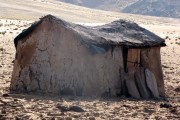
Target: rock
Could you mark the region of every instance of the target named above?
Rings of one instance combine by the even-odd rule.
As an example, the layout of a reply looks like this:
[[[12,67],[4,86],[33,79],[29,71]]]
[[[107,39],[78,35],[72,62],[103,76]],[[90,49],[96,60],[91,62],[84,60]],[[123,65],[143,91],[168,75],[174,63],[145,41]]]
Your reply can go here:
[[[147,88],[147,86],[144,73],[144,68],[137,68],[135,74],[135,79],[139,92],[141,96],[141,97],[146,99],[150,98],[150,94]]]
[[[65,120],[72,120],[72,117],[66,117]]]
[[[155,112],[156,111],[146,108],[144,108],[144,112],[151,114]]]
[[[101,115],[97,112],[95,113],[94,114],[95,117],[99,117]]]
[[[61,112],[65,112],[69,111],[76,112],[85,112],[81,107],[77,106],[71,106],[69,107],[60,105],[60,107],[58,104],[57,108],[60,109]]]
[[[133,97],[139,99],[141,98],[139,92],[135,83],[134,75],[135,69],[136,68],[129,68],[128,73],[129,73],[128,77],[125,81],[128,91],[129,94]]]
[[[69,109],[69,111],[78,112],[85,112],[81,107],[77,106],[70,106]]]
[[[131,106],[127,105],[123,105],[123,107],[131,108]]]
[[[160,108],[169,108],[174,107],[170,104],[164,103],[161,103],[160,106]]]
[[[2,114],[0,114],[0,120],[5,116]]]
[[[90,113],[86,113],[85,117],[86,115],[86,117],[90,116]]]
[[[61,116],[61,114],[59,113],[51,112],[53,113],[50,112],[46,115],[50,116],[54,116],[52,117],[57,116]]]
[[[173,90],[176,92],[180,92],[180,87],[178,87]]]
[[[60,109],[61,112],[66,112],[70,109],[66,106],[58,105],[56,108]]]
[[[132,117],[136,117],[138,114],[139,113],[134,113],[133,112]]]
[[[89,120],[96,120],[95,117],[89,117]]]
[[[15,102],[19,101],[17,100],[19,99],[14,99]]]
[[[159,93],[157,85],[157,83],[156,79],[154,75],[149,69],[145,69],[146,81],[148,87],[153,95],[153,97],[158,98],[159,98]]]
[[[2,110],[1,112],[2,114],[6,114],[6,110]]]
[[[120,120],[120,118],[119,117],[115,117],[115,118],[112,119],[114,120]]]
[[[22,120],[17,116],[16,115],[15,120]]]
[[[9,97],[9,94],[6,93],[1,96],[5,97]]]
[[[55,120],[55,117],[52,117],[51,120]]]
[[[177,109],[175,108],[174,108],[170,110],[171,113],[177,115],[178,113]]]
[[[81,116],[79,115],[75,114],[71,116],[74,118],[79,118]]]

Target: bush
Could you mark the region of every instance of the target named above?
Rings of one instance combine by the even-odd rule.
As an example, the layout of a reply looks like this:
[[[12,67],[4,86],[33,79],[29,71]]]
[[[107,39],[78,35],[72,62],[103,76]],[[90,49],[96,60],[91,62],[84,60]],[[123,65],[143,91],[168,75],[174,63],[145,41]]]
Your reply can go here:
[[[177,45],[180,45],[180,42],[176,42]]]
[[[4,32],[0,32],[0,34],[5,35],[6,33],[6,31],[2,31]]]
[[[166,36],[165,39],[168,39],[169,37],[170,36]]]
[[[1,48],[0,47],[0,51],[3,51],[5,49]]]

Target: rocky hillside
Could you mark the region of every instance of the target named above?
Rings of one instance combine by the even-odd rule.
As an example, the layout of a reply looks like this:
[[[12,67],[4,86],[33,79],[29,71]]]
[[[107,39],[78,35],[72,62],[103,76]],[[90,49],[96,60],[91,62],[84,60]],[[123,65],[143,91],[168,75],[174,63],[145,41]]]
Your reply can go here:
[[[180,0],[139,0],[139,1],[129,6],[122,10],[122,12],[129,13],[138,14],[154,16],[165,17],[167,17],[180,18]]]
[[[86,7],[99,9],[111,11],[115,11],[127,13],[138,14],[154,16],[165,17],[180,18],[180,0],[90,0],[58,0],[60,1],[73,4],[82,6]]]
[[[95,8],[104,10],[115,11],[120,11],[126,7],[132,4],[133,3],[137,2],[139,0],[58,0],[60,1],[73,4],[87,7],[91,8]]]

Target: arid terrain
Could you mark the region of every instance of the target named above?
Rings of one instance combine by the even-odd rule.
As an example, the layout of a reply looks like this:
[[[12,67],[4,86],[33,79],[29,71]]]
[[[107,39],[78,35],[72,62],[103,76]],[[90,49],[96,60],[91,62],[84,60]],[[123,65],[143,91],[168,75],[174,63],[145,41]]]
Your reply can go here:
[[[109,119],[116,120],[127,119],[125,120],[134,119],[147,119],[164,120],[169,119],[176,120],[180,119],[180,19],[162,18],[118,13],[99,11],[101,10],[94,10],[87,8],[79,7],[62,3],[52,0],[27,0],[23,1],[19,0],[14,1],[12,0],[0,0],[0,50],[0,120],[12,119],[17,120],[26,120],[30,119],[35,120],[56,120],[87,119],[92,120]],[[122,98],[85,98],[62,96],[58,96],[48,95],[48,96],[29,93],[20,94],[10,93],[9,88],[13,66],[13,62],[16,50],[15,49],[13,39],[24,29],[30,26],[36,19],[46,14],[51,14],[76,23],[81,23],[90,25],[107,23],[117,19],[125,19],[133,21],[153,32],[165,39],[167,46],[162,48],[161,53],[163,73],[165,82],[166,98],[158,100],[137,100],[130,98],[120,97]],[[76,106],[76,109],[66,111],[65,106]],[[83,112],[78,111],[81,107],[85,111]]]

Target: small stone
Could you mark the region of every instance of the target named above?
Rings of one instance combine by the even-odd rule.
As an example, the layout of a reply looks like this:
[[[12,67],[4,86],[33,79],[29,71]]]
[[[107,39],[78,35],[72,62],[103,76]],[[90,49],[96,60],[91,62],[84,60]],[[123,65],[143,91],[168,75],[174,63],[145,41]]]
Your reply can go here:
[[[133,113],[132,116],[133,117],[135,118],[138,114],[137,113]]]
[[[0,119],[3,118],[4,115],[2,114],[0,114]]]
[[[87,118],[89,116],[91,115],[88,113],[86,113]]]
[[[51,120],[55,120],[55,117],[52,117]]]
[[[99,113],[94,113],[95,118],[96,117],[99,117]]]
[[[60,105],[59,104],[56,108],[60,109],[61,112],[67,112],[69,110],[67,106]]]
[[[180,92],[180,87],[178,87],[173,90],[176,92]]]
[[[9,97],[9,94],[6,93],[1,96],[5,97]]]
[[[78,118],[81,116],[76,114],[75,115],[71,115],[73,116],[71,117]]]
[[[151,114],[155,112],[156,111],[146,108],[144,108],[144,112]]]
[[[65,120],[72,120],[72,117],[66,117]]]
[[[1,111],[2,114],[6,114],[6,111],[4,110]]]
[[[89,120],[96,120],[95,117],[89,117]]]
[[[77,106],[70,106],[69,109],[69,111],[78,112],[85,112],[81,107]]]
[[[18,99],[14,99],[14,101],[18,101]]]
[[[160,106],[160,108],[169,108],[173,106],[171,104],[163,103],[165,104],[161,103]]]
[[[173,114],[178,114],[177,110],[175,109],[173,109],[169,111]]]

